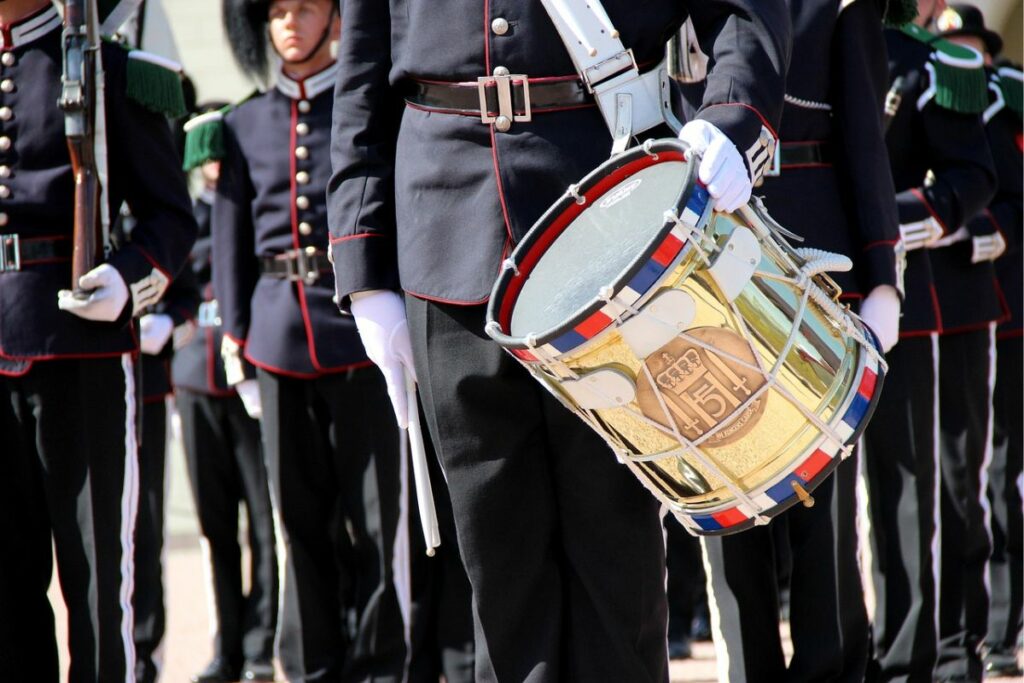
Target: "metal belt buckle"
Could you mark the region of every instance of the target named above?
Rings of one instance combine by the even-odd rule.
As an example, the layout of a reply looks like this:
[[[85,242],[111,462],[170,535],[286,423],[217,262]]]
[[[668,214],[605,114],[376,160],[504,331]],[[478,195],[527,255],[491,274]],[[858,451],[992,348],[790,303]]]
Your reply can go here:
[[[197,320],[198,326],[202,328],[219,327],[222,323],[219,313],[219,306],[217,300],[213,300],[200,303],[198,311]]]
[[[21,267],[20,250],[20,238],[18,234],[2,234],[0,237],[0,272],[7,272],[20,271]]]
[[[289,259],[289,263],[295,263],[295,279],[303,281],[308,285],[311,285],[319,279],[320,273],[315,264],[314,258],[317,251],[316,247],[312,246],[307,247],[289,252],[289,256],[294,257]]]
[[[493,76],[478,77],[478,90],[482,123],[487,124],[494,123],[498,129],[503,132],[510,128],[512,122],[530,122],[532,118],[528,77],[523,74],[510,74],[502,67],[497,67]],[[513,81],[522,83],[524,114],[515,114],[512,101],[512,87]],[[497,91],[499,111],[497,116],[489,116],[487,103],[486,88],[493,84]]]

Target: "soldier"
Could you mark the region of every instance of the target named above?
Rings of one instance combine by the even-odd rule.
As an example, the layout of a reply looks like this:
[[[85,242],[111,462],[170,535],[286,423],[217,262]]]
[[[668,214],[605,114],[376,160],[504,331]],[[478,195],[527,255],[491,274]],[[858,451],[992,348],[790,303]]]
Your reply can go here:
[[[266,78],[268,46],[282,62],[272,88],[239,104],[219,119],[192,130],[190,136],[222,140],[221,171],[212,213],[213,279],[224,337],[221,350],[229,385],[244,380],[243,358],[256,366],[262,407],[261,425],[283,569],[277,648],[286,675],[292,681],[401,680],[406,656],[403,621],[396,591],[392,552],[399,526],[399,435],[389,415],[384,380],[367,359],[352,320],[340,316],[331,299],[334,285],[326,251],[328,238],[324,194],[330,171],[328,153],[333,86],[338,68],[331,53],[341,25],[337,0],[229,0],[222,7],[235,58],[249,75]],[[355,625],[349,628],[346,610],[351,602]]]
[[[794,34],[780,133],[773,166],[760,189],[767,209],[779,223],[804,238],[801,246],[847,255],[853,262],[853,270],[831,274],[843,291],[841,300],[856,308],[876,334],[880,348],[888,352],[897,341],[900,306],[899,236],[892,180],[886,160],[881,108],[887,84],[887,69],[884,57],[883,19],[889,23],[908,20],[901,5],[876,0],[789,2]],[[869,629],[860,576],[856,515],[857,460],[853,456],[840,464],[835,474],[815,490],[813,507],[794,506],[769,527],[758,527],[733,535],[702,539],[709,569],[708,586],[720,681],[863,681],[868,661]],[[794,654],[787,665],[779,630],[780,600],[777,558],[791,550],[789,622]]]
[[[112,215],[126,201],[139,222],[130,241],[112,247],[102,263],[75,282],[87,296],[70,293],[74,186],[64,119],[57,103],[61,95],[62,36],[60,15],[49,0],[8,0],[0,5],[0,223],[5,234],[0,239],[0,422],[4,436],[0,490],[0,534],[5,540],[5,561],[0,564],[0,669],[7,680],[57,682],[58,663],[53,616],[47,597],[54,546],[68,618],[71,682],[124,681],[132,677],[136,661],[132,636],[133,538],[138,492],[135,362],[138,347],[131,318],[158,301],[184,262],[196,233],[186,189],[165,117],[182,106],[179,76],[154,64],[153,58],[107,43],[99,50],[103,67],[106,140],[96,136],[108,170],[102,201]]]
[[[967,563],[986,542],[974,534],[947,535],[955,520],[942,516],[942,589],[938,585],[939,555],[938,390],[940,357],[938,335],[946,325],[937,292],[940,262],[946,262],[946,253],[922,248],[952,233],[984,207],[995,189],[995,177],[979,115],[985,106],[984,79],[978,54],[934,37],[924,28],[944,6],[943,0],[918,0],[918,18],[898,29],[890,29],[886,35],[892,84],[887,101],[887,141],[903,241],[908,252],[904,312],[900,328],[900,342],[889,356],[889,371],[875,418],[866,430],[866,472],[869,485],[876,603],[874,676],[881,680],[931,681],[938,651],[937,610],[954,610],[959,590],[952,587],[955,562]],[[987,366],[961,368],[959,391],[969,392],[975,383],[987,383]],[[935,675],[942,679],[968,675],[974,681],[981,671],[935,669]],[[960,642],[958,659],[966,666],[972,644]],[[953,470],[942,469],[943,486],[949,486]],[[989,302],[980,298],[975,303],[981,315]],[[966,463],[961,463],[960,479],[967,479]],[[951,426],[943,409],[943,430]],[[932,256],[938,265],[933,276]]]
[[[981,12],[973,5],[955,4],[943,12],[935,24],[944,38],[973,48],[984,55],[988,82],[988,105],[982,114],[999,181],[998,192],[986,210],[969,222],[970,246],[958,246],[961,264],[969,259],[986,276],[990,276],[987,260],[994,259],[1001,287],[988,282],[978,283],[990,290],[996,288],[1011,316],[997,329],[993,450],[988,469],[988,498],[991,504],[992,554],[988,570],[990,596],[985,660],[986,670],[991,675],[1022,676],[1016,655],[1021,628],[1024,570],[1022,566],[1022,508],[1017,481],[1021,471],[1021,381],[1022,373],[1020,336],[1021,322],[1021,255],[1019,250],[1022,221],[1021,71],[1005,66],[997,70],[992,60],[1002,50],[1002,38],[986,27]],[[974,289],[970,298],[950,292],[950,300],[975,302]],[[1001,257],[1000,251],[1009,243],[1013,250]]]
[[[135,614],[134,635],[137,659],[135,677],[136,683],[155,683],[162,665],[161,650],[165,627],[165,611],[163,581],[163,558],[167,429],[167,400],[174,391],[171,379],[171,360],[175,346],[194,334],[194,320],[198,305],[198,292],[191,274],[184,271],[170,284],[164,299],[139,318],[139,342],[141,353],[141,426],[138,445],[139,501],[135,533],[135,586],[133,605]]]
[[[194,683],[224,683],[241,679],[247,681],[273,681],[273,643],[277,620],[278,579],[272,514],[258,422],[233,387],[227,385],[219,352],[222,336],[216,301],[213,297],[210,220],[220,162],[213,160],[200,164],[203,187],[193,204],[200,232],[189,263],[204,297],[197,318],[198,332],[195,338],[175,354],[172,369],[190,484],[202,536],[201,543],[212,586],[213,658],[203,671],[191,677]],[[238,530],[238,502],[245,503],[250,559],[250,589],[246,595],[243,588]],[[220,111],[227,103],[210,103],[199,108],[202,115]],[[202,159],[185,157],[186,168],[201,163]],[[197,116],[196,125],[202,125],[203,119]]]
[[[485,304],[503,258],[555,198],[606,158],[613,140],[542,3],[498,1],[348,0],[341,42],[332,139],[333,175],[328,192],[338,303],[354,315],[367,350],[386,376],[399,425],[408,423],[403,386],[406,373],[418,378],[429,428],[449,485],[460,547],[473,590],[478,681],[667,681],[664,545],[656,502],[615,459],[601,439],[555,401],[523,369],[484,334]],[[655,1],[643,4],[613,0],[603,3],[612,27],[644,71],[663,57],[665,40],[689,14],[716,60],[700,115],[681,135],[704,155],[699,173],[720,208],[731,209],[745,202],[771,146],[770,126],[777,124],[788,43],[788,22],[781,2]],[[494,99],[496,112],[481,112],[480,97]]]

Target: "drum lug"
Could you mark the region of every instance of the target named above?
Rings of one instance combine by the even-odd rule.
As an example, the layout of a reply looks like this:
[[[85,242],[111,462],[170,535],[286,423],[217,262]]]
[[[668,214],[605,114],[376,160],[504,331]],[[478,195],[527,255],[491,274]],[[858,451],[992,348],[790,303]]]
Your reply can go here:
[[[791,484],[794,491],[800,501],[805,507],[810,508],[814,506],[815,500],[800,484],[794,481]]]

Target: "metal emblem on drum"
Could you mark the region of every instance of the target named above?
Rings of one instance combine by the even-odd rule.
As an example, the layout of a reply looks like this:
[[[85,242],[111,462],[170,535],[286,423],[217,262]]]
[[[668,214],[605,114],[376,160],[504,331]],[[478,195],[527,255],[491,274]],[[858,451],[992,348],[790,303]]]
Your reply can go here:
[[[637,382],[637,401],[644,415],[664,426],[668,426],[662,400],[680,433],[687,439],[694,440],[708,433],[714,432],[701,444],[708,447],[724,446],[741,438],[753,428],[765,411],[767,394],[763,394],[736,414],[751,395],[765,384],[765,379],[759,371],[745,365],[756,366],[753,351],[743,338],[730,330],[712,327],[689,329],[686,335],[728,355],[720,355],[685,338],[675,338],[649,356],[644,362],[658,387],[653,387],[646,373],[641,373]],[[727,419],[729,423],[716,430]]]

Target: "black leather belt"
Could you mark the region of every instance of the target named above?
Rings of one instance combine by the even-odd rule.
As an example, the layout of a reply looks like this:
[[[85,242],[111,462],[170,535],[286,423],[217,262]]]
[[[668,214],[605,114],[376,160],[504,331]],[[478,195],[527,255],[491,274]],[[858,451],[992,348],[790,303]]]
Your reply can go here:
[[[0,234],[0,272],[9,272],[21,270],[23,266],[43,263],[64,261],[72,258],[73,244],[69,237],[47,238],[26,238],[16,234]]]
[[[451,82],[413,81],[411,92],[406,95],[406,102],[417,107],[449,113],[495,119],[503,115],[514,117],[516,121],[527,120],[534,113],[593,105],[594,101],[579,79],[532,79],[518,75],[507,75],[481,79],[477,82]],[[502,106],[502,99],[507,95],[510,105]]]
[[[321,277],[321,273],[332,268],[325,251],[310,246],[302,249],[295,249],[273,256],[264,256],[260,258],[260,268],[261,274],[291,281],[302,281],[308,284],[315,282]]]
[[[808,165],[831,165],[833,161],[829,144],[825,142],[782,142],[778,147],[770,170],[764,174],[768,176],[778,176],[781,169],[789,167],[796,167]]]

